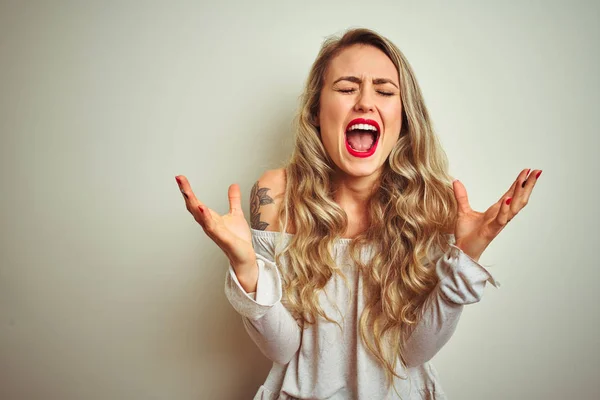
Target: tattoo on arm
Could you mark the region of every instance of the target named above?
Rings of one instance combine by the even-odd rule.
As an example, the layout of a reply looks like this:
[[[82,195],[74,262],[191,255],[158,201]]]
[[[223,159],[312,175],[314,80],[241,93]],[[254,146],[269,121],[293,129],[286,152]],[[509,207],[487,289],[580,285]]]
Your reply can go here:
[[[264,187],[265,188],[260,188],[257,181],[252,188],[250,198],[251,223],[251,227],[256,230],[265,230],[269,224],[266,222],[260,220],[260,208],[261,206],[274,203],[273,199],[266,193],[271,189]]]

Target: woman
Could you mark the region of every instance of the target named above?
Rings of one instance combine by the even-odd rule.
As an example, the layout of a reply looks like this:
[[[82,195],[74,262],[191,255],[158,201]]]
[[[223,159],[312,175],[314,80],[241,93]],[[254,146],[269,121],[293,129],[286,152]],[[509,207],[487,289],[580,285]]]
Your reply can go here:
[[[207,234],[225,253],[230,261],[225,290],[231,305],[241,314],[248,334],[274,365],[254,399],[446,399],[433,366],[428,362],[452,336],[464,305],[480,301],[486,281],[498,286],[487,270],[478,263],[479,256],[506,225],[527,203],[541,170],[523,170],[506,193],[484,213],[471,210],[464,185],[449,176],[447,159],[438,141],[413,72],[402,53],[389,40],[368,29],[356,29],[325,42],[311,70],[298,112],[294,152],[283,169],[268,171],[255,183],[251,195],[251,226],[245,220],[241,206],[239,185],[229,186],[230,212],[222,217],[205,206],[194,195],[184,176],[176,176],[188,209]]]

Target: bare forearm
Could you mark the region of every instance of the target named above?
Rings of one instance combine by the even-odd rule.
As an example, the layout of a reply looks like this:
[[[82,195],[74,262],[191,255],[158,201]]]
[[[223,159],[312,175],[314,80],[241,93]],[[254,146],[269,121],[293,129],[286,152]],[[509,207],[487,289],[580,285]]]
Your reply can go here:
[[[237,277],[240,284],[244,290],[248,293],[256,292],[258,277],[258,267],[255,259],[253,263],[242,265],[232,265]]]

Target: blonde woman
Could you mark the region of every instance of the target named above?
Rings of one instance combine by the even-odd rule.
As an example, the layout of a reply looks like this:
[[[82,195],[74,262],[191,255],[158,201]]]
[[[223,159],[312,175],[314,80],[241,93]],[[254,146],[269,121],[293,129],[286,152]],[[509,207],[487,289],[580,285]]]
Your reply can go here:
[[[464,185],[449,176],[447,158],[434,132],[416,77],[401,51],[387,39],[368,29],[355,29],[325,41],[311,69],[298,112],[293,153],[283,168],[265,172],[253,186],[250,201],[250,226],[243,215],[239,185],[229,186],[230,212],[220,217],[195,197],[185,176],[176,177],[188,209],[209,237],[223,250],[230,262],[225,285],[226,297],[241,315],[248,334],[273,365],[265,383],[259,389],[254,399],[446,399],[430,360],[453,335],[464,305],[480,301],[486,282],[499,286],[478,260],[489,244],[527,203],[542,170],[522,170],[510,188],[484,213],[471,210]]]

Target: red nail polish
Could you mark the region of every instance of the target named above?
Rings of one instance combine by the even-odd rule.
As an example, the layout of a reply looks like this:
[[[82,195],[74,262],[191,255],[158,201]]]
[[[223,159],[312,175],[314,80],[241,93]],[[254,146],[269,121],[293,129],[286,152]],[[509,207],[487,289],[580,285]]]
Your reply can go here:
[[[529,168],[526,174],[527,175],[529,175],[530,171],[532,170],[530,169]]]
[[[178,184],[181,184],[180,178],[178,177],[176,177],[176,180]]]
[[[538,172],[537,176],[536,174],[536,179],[538,179],[542,172],[541,170],[540,172]]]
[[[512,200],[512,198],[509,198],[506,200],[506,204],[509,205],[510,205],[510,204]]]

